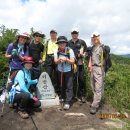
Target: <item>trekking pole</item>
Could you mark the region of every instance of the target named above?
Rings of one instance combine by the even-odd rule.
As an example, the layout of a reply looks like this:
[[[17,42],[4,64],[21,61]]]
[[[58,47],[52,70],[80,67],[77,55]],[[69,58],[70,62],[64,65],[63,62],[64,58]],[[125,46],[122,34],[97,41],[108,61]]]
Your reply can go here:
[[[62,70],[60,80],[61,93],[61,102],[60,100],[61,108],[61,112],[63,109],[63,105],[64,101],[63,96],[63,87],[62,89],[63,85],[63,75],[64,67],[62,62],[61,66],[62,64]]]
[[[75,94],[76,97],[75,97],[78,101],[78,94],[79,82],[78,78],[79,72],[79,66],[77,64],[77,69],[76,82],[76,94],[75,92],[76,96]]]
[[[38,130],[38,127],[37,127],[35,122],[32,116],[30,114],[30,117],[34,126],[35,126],[35,129]]]

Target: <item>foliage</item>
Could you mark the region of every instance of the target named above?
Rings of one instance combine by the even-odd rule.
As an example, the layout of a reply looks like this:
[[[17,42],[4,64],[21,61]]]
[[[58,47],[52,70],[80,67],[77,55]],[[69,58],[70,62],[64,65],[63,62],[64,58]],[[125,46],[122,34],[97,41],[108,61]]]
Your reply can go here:
[[[124,109],[122,108],[129,109],[130,109],[130,59],[127,58],[123,58],[119,56],[113,55],[111,55],[112,60],[113,64],[112,68],[110,70],[106,76],[105,93],[106,102],[107,101],[110,103],[119,110],[121,111]]]
[[[111,54],[113,55],[111,55],[113,65],[112,66],[109,71],[106,75],[105,88],[105,101],[108,103],[110,103],[119,110],[123,110],[123,108],[128,109],[130,109],[130,59],[121,57],[116,55]],[[0,40],[0,78],[0,83],[2,80],[2,75],[6,74],[7,75],[8,71],[8,62],[5,58],[5,51],[9,43],[14,41],[15,39],[15,35],[17,34],[18,30],[19,29],[9,29],[4,27],[6,26],[2,25],[0,28],[0,35],[1,33]],[[86,75],[87,87],[87,95],[88,99],[92,99],[92,94],[90,84],[90,75],[87,70],[87,60],[85,60],[85,72],[87,76]],[[32,28],[30,30],[31,34],[31,38],[34,31],[34,29]],[[43,41],[45,40],[44,38]],[[7,76],[6,77],[7,80]]]
[[[124,109],[129,109],[130,111],[130,60],[129,58],[125,58],[112,54],[111,53],[112,65],[112,66],[106,75],[105,82],[105,102],[108,103],[112,104],[117,110],[122,111]],[[86,70],[87,77],[86,75],[87,81],[86,79],[87,85],[87,98],[92,100],[92,94],[90,84],[90,75]],[[87,65],[85,65],[85,70],[87,69]],[[87,63],[86,61],[85,63]]]

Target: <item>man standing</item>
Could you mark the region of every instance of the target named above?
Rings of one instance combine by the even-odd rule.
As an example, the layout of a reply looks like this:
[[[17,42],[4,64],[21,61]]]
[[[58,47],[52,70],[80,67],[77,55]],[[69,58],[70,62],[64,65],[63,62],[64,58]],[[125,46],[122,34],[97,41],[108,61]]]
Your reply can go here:
[[[34,63],[35,62],[33,66],[33,73],[34,71],[33,76],[34,79],[39,78],[41,72],[39,64],[41,64],[43,62],[42,59],[41,55],[44,49],[44,47],[42,43],[41,44],[41,40],[45,35],[41,33],[43,32],[37,31],[33,34],[34,40],[30,43],[29,48],[29,54],[33,59]]]
[[[45,62],[46,70],[49,75],[51,78],[53,82],[54,88],[55,86],[55,90],[56,92],[58,91],[58,87],[56,81],[57,83],[57,77],[56,64],[54,62],[54,50],[58,48],[58,45],[56,44],[57,42],[57,34],[56,30],[51,30],[50,33],[50,39],[48,39],[46,43],[44,48],[43,61]]]
[[[76,57],[77,73],[77,85],[74,86],[74,93],[75,97],[79,96],[77,97],[80,98],[82,103],[85,103],[86,101],[86,79],[84,71],[84,63],[83,59],[85,54],[87,50],[87,46],[85,42],[85,41],[82,40],[78,38],[79,34],[79,31],[76,29],[72,29],[71,33],[72,39],[69,41],[68,46],[73,49],[74,52]]]
[[[93,45],[92,49],[92,53],[91,60],[88,61],[91,62],[91,66],[90,66],[89,70],[91,73],[91,84],[92,90],[94,95],[92,104],[91,105],[90,113],[93,114],[95,114],[96,113],[98,108],[99,108],[99,105],[101,101],[104,90],[104,75],[105,77],[104,69],[103,54],[103,49],[102,45],[100,41],[100,34],[98,32],[94,32],[91,37],[92,39]]]

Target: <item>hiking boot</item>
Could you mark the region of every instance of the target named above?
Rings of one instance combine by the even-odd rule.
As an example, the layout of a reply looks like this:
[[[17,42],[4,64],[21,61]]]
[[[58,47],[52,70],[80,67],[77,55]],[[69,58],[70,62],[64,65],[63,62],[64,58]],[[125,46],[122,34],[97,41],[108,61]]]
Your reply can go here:
[[[69,110],[70,106],[69,104],[64,104],[64,110]]]
[[[29,116],[27,112],[23,111],[18,111],[18,113],[21,117],[21,118],[25,119],[29,118]]]
[[[97,110],[97,108],[95,107],[91,107],[90,112],[90,114],[96,114]]]
[[[86,97],[81,97],[81,99],[82,103],[86,103]]]

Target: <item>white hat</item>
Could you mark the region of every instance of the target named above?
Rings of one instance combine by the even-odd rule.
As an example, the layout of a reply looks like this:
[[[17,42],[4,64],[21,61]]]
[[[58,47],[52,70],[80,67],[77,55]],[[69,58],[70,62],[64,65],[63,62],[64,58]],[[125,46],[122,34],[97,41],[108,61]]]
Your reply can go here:
[[[75,32],[79,33],[79,30],[77,28],[73,28],[71,32],[71,33]]]
[[[91,38],[100,36],[100,33],[98,32],[93,32],[91,36]]]
[[[21,36],[26,37],[29,39],[30,39],[30,37],[28,33],[26,32],[18,34],[17,33],[16,38],[18,38]]]

